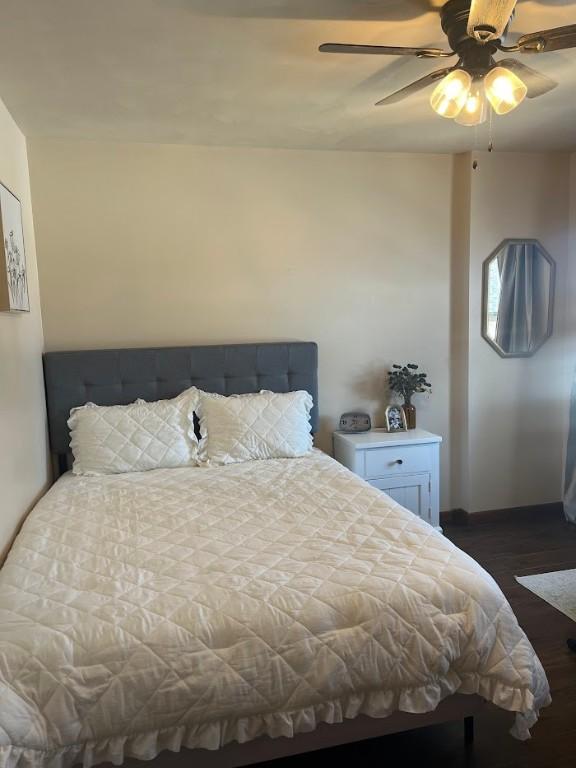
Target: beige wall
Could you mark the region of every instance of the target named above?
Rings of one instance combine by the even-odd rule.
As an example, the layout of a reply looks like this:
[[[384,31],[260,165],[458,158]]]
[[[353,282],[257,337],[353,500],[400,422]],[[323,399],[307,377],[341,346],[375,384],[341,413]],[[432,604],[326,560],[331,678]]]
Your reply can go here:
[[[461,507],[473,511],[558,501],[561,493],[568,382],[568,304],[569,156],[546,154],[475,153],[453,157],[396,154],[263,150],[31,140],[29,149],[47,349],[63,349],[313,338],[319,343],[322,428],[317,443],[327,450],[340,412],[364,407],[381,423],[387,367],[395,360],[415,360],[431,373],[433,396],[418,398],[419,424],[443,435],[442,508]],[[558,285],[555,335],[532,359],[502,360],[480,337],[481,262],[506,237],[537,237],[557,260]]]
[[[469,315],[470,267],[471,169],[471,158],[469,154],[461,154],[454,157],[452,183],[452,210],[451,235],[452,239],[450,308],[451,312],[451,389],[450,402],[452,431],[451,436],[451,499],[453,507],[468,510],[470,502],[469,494],[470,482],[470,451],[468,410],[469,398],[469,360],[470,338]]]
[[[460,249],[461,256],[468,259],[468,273],[464,279],[469,284],[468,317],[460,311],[461,326],[453,326],[454,333],[467,325],[468,358],[457,365],[457,375],[466,382],[467,397],[466,418],[462,423],[468,470],[467,482],[453,501],[471,512],[559,501],[561,494],[568,397],[567,302],[572,299],[567,288],[569,213],[569,157],[558,154],[528,154],[475,153],[460,160],[468,166],[470,194],[469,251]],[[481,337],[480,328],[483,260],[507,237],[538,238],[558,265],[554,336],[531,358],[501,359]],[[472,170],[473,159],[479,161],[477,170]]]
[[[6,549],[24,516],[46,485],[48,477],[44,399],[41,359],[43,342],[37,270],[25,139],[2,103],[0,101],[0,179],[21,201],[22,205],[31,312],[27,314],[0,313],[0,449],[2,453],[0,463],[0,563]]]
[[[339,413],[352,408],[366,408],[380,420],[385,399],[385,371],[392,361],[416,361],[428,372],[435,389],[430,399],[418,398],[419,424],[446,437],[443,466],[443,506],[448,507],[450,189],[452,160],[447,156],[199,148],[176,146],[68,142],[32,139],[29,148],[47,349],[63,349],[291,339],[316,340],[320,349],[321,447],[328,448]]]

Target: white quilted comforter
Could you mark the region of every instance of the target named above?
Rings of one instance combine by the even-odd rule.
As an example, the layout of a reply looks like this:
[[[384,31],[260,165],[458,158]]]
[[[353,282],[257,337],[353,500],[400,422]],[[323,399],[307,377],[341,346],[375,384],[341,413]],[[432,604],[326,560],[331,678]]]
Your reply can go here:
[[[395,711],[427,712],[452,692],[477,693],[516,715],[516,735],[525,738],[541,707],[549,702],[548,684],[540,663],[497,585],[479,565],[424,523],[317,450],[307,458],[259,461],[215,468],[178,468],[108,477],[62,477],[31,513],[0,575],[0,767],[62,768],[80,760],[87,766],[106,760],[119,764],[127,755],[150,759],[161,750],[199,746],[214,749],[232,740],[246,741],[263,734],[288,736],[362,713],[381,718]]]

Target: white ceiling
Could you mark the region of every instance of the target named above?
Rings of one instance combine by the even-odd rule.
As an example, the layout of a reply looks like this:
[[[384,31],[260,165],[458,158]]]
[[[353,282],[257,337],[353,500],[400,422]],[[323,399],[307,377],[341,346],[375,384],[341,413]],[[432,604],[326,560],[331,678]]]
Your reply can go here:
[[[26,135],[85,139],[294,148],[452,152],[487,146],[488,128],[468,129],[436,116],[428,106],[429,89],[397,105],[375,108],[375,100],[444,64],[405,57],[379,57],[318,54],[318,44],[327,41],[405,45],[445,45],[434,0],[0,0],[0,16],[3,32],[0,48],[0,94]],[[495,119],[493,133],[497,150],[560,150],[576,148],[576,54],[575,50],[536,56],[524,55],[522,60],[561,81],[558,89],[534,101],[526,100],[513,114]],[[518,3],[512,35],[576,22],[576,1],[544,0]]]

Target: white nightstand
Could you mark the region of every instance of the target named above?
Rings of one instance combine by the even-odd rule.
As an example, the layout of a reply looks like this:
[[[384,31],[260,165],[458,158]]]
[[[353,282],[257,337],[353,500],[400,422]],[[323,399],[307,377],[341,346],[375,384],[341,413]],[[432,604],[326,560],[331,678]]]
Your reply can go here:
[[[385,492],[396,501],[441,531],[439,524],[439,451],[442,437],[420,429],[396,433],[389,433],[383,430],[374,429],[368,432],[355,434],[334,432],[334,458],[375,487]]]

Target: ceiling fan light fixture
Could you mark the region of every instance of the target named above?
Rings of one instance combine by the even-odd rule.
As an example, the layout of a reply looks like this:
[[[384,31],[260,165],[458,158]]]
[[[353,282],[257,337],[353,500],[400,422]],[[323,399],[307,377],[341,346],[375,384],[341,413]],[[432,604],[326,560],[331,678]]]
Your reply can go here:
[[[508,113],[517,107],[525,99],[527,92],[527,86],[517,75],[507,68],[498,66],[489,71],[485,77],[485,87],[486,95],[490,103],[496,114],[501,115]]]
[[[486,121],[488,114],[488,106],[483,82],[483,78],[475,78],[472,83],[465,103],[462,109],[454,121],[460,125],[472,127],[482,124]]]
[[[433,110],[439,115],[446,118],[454,118],[458,116],[466,103],[472,82],[471,76],[465,71],[460,68],[451,72],[440,81],[432,93],[430,99],[430,104]]]

